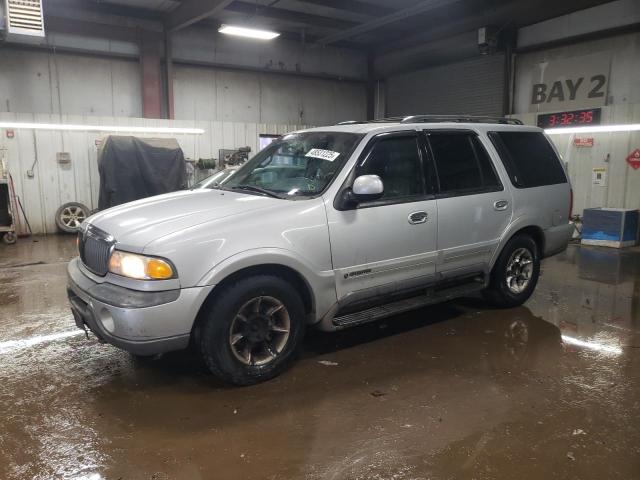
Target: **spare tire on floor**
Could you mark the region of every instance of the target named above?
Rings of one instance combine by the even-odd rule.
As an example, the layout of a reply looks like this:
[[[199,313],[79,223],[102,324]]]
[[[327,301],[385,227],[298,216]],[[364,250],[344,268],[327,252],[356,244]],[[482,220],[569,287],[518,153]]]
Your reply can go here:
[[[55,217],[55,221],[58,228],[62,231],[68,233],[76,233],[82,222],[89,217],[89,208],[81,203],[75,202],[69,202],[60,206],[56,212]]]

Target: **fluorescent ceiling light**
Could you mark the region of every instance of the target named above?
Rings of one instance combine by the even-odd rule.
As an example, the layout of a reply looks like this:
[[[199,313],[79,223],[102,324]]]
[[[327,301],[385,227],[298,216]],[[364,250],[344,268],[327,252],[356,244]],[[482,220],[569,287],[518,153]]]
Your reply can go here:
[[[203,129],[191,128],[165,127],[118,126],[87,125],[67,124],[31,123],[23,122],[0,122],[0,128],[11,129],[55,130],[68,131],[84,131],[107,132],[136,133],[180,134],[193,134],[197,135],[205,133]]]
[[[608,125],[592,126],[570,127],[551,128],[545,129],[545,133],[550,135],[567,134],[599,133],[620,132],[640,131],[640,124],[621,124],[619,125]]]
[[[227,25],[222,24],[218,31],[220,33],[251,38],[257,39],[268,40],[274,39],[280,35],[280,33],[264,30],[237,26]]]

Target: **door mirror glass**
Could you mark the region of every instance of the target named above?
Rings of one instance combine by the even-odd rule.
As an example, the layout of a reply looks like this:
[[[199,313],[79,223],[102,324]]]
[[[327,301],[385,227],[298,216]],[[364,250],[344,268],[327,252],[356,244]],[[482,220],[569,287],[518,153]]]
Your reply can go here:
[[[374,175],[362,175],[356,178],[353,184],[352,191],[354,196],[357,201],[375,200],[383,196],[384,192],[384,186],[381,179],[378,175]]]

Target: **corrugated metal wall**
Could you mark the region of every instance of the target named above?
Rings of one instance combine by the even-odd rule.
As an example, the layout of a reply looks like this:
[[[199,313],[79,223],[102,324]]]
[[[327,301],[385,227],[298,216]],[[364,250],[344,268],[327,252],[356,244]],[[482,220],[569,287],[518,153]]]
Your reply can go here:
[[[345,120],[364,120],[366,116],[366,91],[363,83],[348,82],[300,77],[270,73],[248,72],[199,67],[178,66],[174,67],[174,85],[175,119],[202,120],[213,119],[248,122],[309,123],[320,125],[330,124]]]
[[[568,167],[570,178],[574,192],[574,213],[581,214],[585,208],[598,207],[629,208],[640,208],[640,170],[634,170],[626,161],[626,157],[634,150],[640,147],[640,132],[618,132],[614,133],[564,134],[550,136]],[[619,124],[640,123],[640,104],[631,105],[625,104],[606,107],[602,108],[602,124]],[[606,168],[606,185],[593,184],[593,168]],[[594,147],[582,147],[574,146],[573,141],[576,136],[594,138]],[[527,114],[513,115],[526,123],[535,125],[536,114]]]
[[[366,116],[366,91],[364,82],[345,81],[297,76],[290,74],[266,73],[217,68],[208,66],[194,67],[176,64],[174,68],[174,98],[176,119],[193,121],[208,120],[248,122],[329,124],[344,120],[363,120]],[[119,117],[142,117],[140,67],[137,60],[118,59],[7,48],[0,48],[0,112],[39,113],[77,115],[103,115]],[[326,58],[326,63],[345,64],[345,59],[336,53],[335,59]]]
[[[21,199],[34,233],[55,233],[55,212],[61,204],[77,200],[92,209],[97,207],[99,184],[96,141],[107,135],[97,132],[26,130],[15,130],[15,138],[7,138],[5,131],[0,128],[0,150],[4,149],[4,155],[15,184],[17,194]],[[252,154],[258,151],[258,135],[262,133],[271,134],[281,134],[305,127],[301,125],[211,121],[177,121],[114,117],[63,116],[44,114],[22,114],[0,113],[0,121],[9,121],[119,126],[123,125],[201,128],[205,130],[204,135],[137,135],[151,137],[172,137],[177,139],[187,158],[217,158],[219,149],[233,149],[244,146],[251,146]],[[71,165],[59,165],[56,160],[56,152],[70,152]],[[35,175],[32,179],[27,176],[27,171],[33,169]]]
[[[140,69],[138,60],[114,59],[38,51],[31,51],[2,47],[0,51],[0,112],[21,112],[60,113],[82,115],[104,115],[124,117],[142,117]]]
[[[504,55],[498,54],[492,56],[480,57],[456,63],[439,66],[387,78],[387,116],[414,114],[457,114],[502,115],[504,84]]]

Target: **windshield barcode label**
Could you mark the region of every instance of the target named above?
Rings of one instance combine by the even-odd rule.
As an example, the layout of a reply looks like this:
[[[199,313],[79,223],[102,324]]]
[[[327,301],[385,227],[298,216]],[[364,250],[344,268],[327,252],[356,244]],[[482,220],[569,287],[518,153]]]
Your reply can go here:
[[[317,158],[329,161],[334,161],[340,154],[340,152],[336,152],[328,150],[319,149],[313,148],[304,156],[309,157]]]

